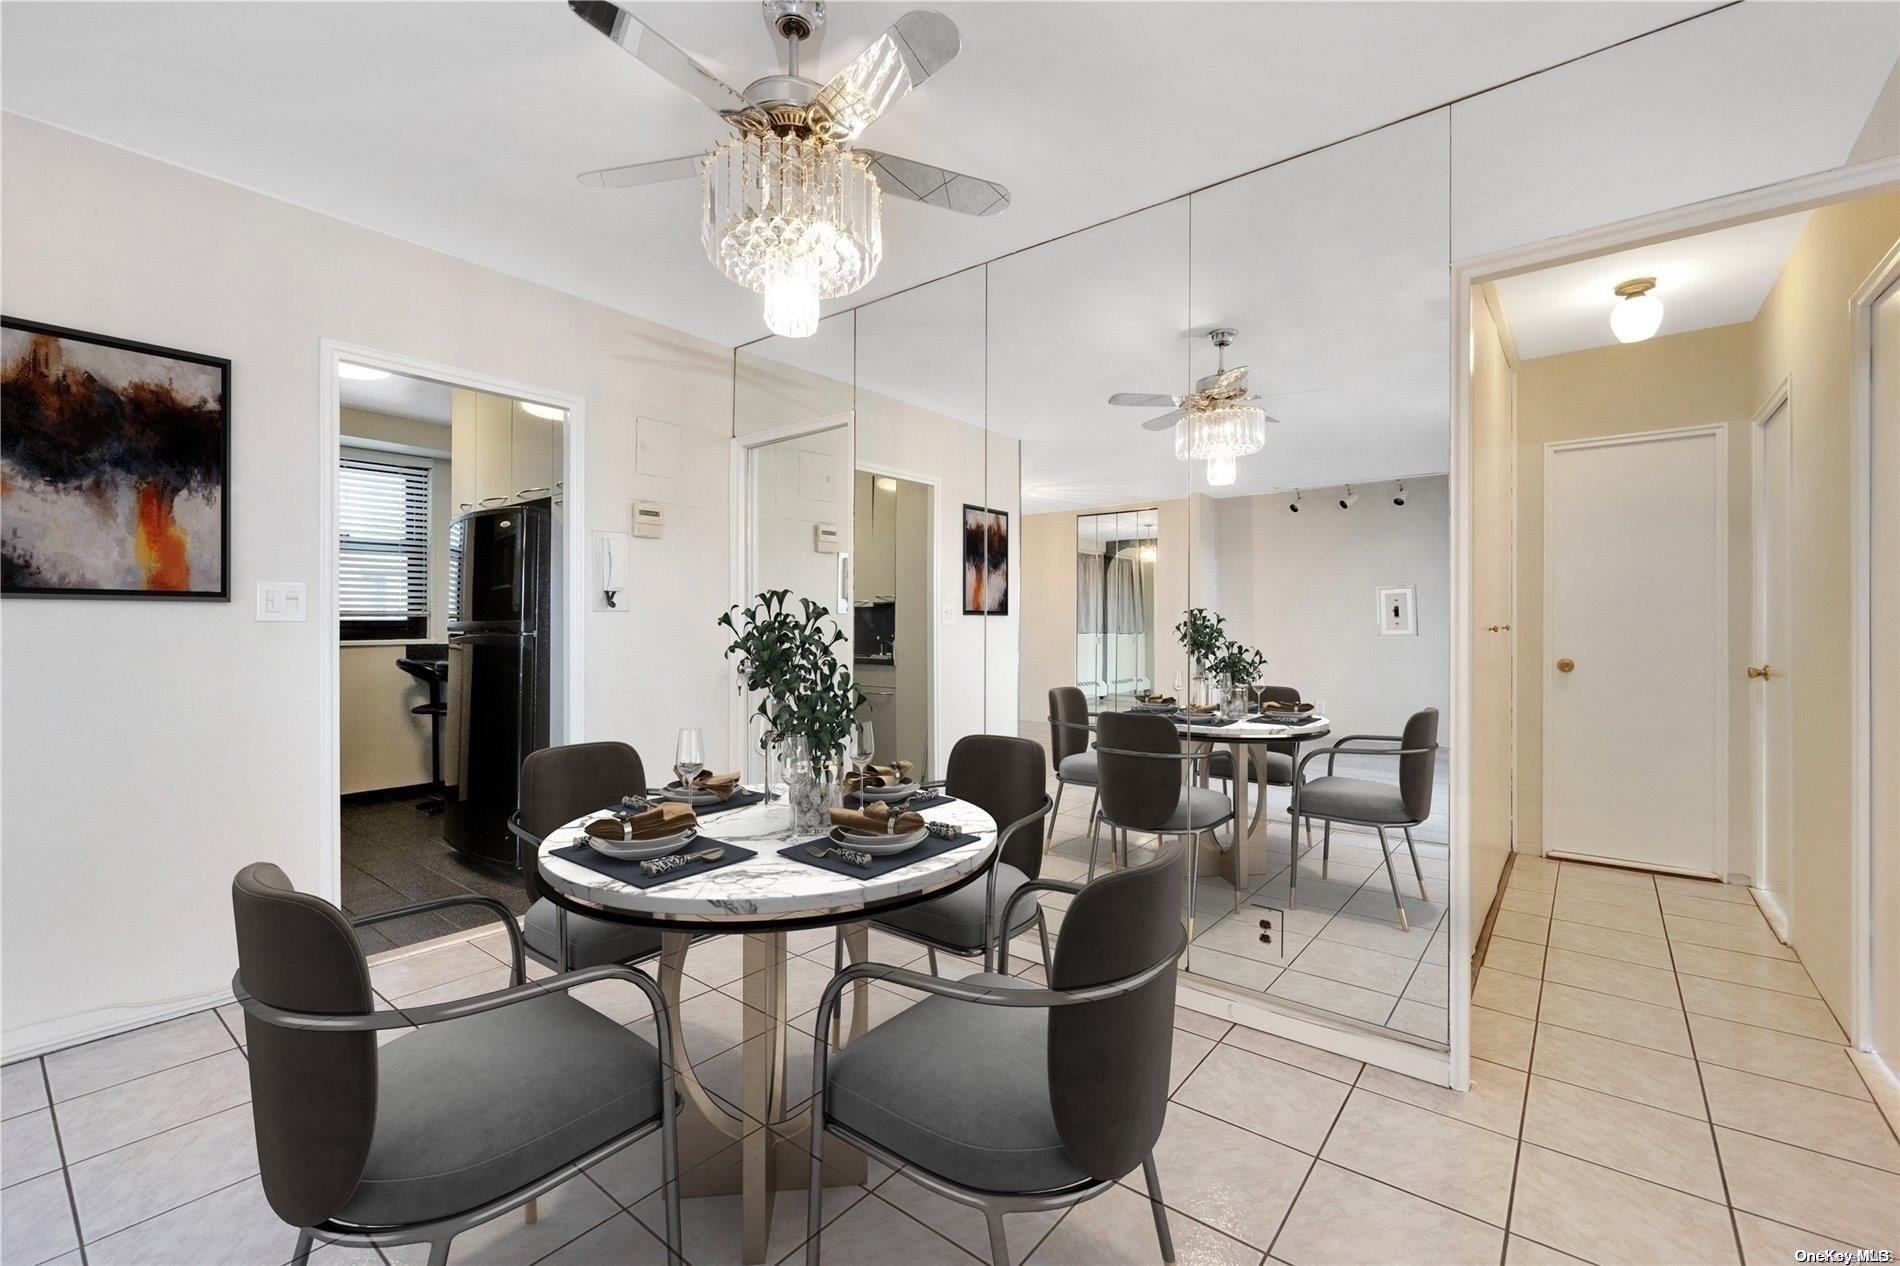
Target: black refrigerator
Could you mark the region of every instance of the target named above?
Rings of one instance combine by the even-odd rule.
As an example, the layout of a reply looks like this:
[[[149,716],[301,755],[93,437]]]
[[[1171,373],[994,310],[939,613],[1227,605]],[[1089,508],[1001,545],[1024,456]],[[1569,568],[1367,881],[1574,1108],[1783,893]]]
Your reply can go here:
[[[550,657],[554,653],[551,598],[553,525],[550,502],[542,500],[465,513],[455,520],[450,539],[458,580],[448,635],[448,718],[454,755],[443,821],[444,838],[449,845],[470,858],[514,867],[517,851],[507,822],[517,806],[520,767],[527,755],[548,745],[550,730]]]

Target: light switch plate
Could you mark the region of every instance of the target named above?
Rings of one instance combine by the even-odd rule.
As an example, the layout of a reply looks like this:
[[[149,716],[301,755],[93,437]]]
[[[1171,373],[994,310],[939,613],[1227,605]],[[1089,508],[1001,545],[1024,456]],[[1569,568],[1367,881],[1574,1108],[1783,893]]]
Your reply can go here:
[[[258,582],[256,586],[256,620],[278,622],[304,622],[307,618],[307,590],[304,582]]]

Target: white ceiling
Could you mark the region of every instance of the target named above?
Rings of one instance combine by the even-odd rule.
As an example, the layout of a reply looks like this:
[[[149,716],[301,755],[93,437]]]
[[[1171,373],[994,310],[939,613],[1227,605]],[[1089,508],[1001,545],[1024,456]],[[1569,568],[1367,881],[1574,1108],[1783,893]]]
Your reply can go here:
[[[1526,359],[1615,344],[1608,317],[1618,301],[1613,288],[1622,281],[1651,275],[1658,280],[1654,293],[1665,306],[1659,335],[1669,335],[1753,320],[1810,216],[1803,212],[1502,279],[1495,286],[1520,357]]]
[[[698,151],[726,134],[708,111],[553,3],[270,3],[5,4],[0,90],[3,107],[736,346],[761,332],[756,300],[720,279],[696,247],[697,188],[692,182],[608,192],[580,187],[578,171]],[[964,38],[961,57],[864,136],[867,145],[1005,182],[1015,202],[1004,215],[978,221],[899,201],[887,208],[885,266],[861,298],[891,292],[1596,49],[1707,7],[1689,3],[1472,4],[946,3]],[[774,69],[775,50],[755,3],[638,4],[639,15],[736,87]],[[833,3],[826,38],[806,67],[823,79],[910,6],[890,3]]]
[[[451,387],[431,380],[391,373],[388,377],[373,380],[339,379],[342,407],[447,425],[451,422],[452,411]]]

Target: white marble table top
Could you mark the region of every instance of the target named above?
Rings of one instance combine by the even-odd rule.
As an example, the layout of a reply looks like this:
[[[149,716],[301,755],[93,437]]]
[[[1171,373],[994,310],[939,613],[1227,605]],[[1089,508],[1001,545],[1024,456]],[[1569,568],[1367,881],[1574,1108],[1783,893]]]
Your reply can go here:
[[[701,924],[735,924],[851,915],[869,905],[943,889],[984,867],[996,847],[998,826],[987,812],[959,799],[920,812],[927,820],[953,823],[978,839],[871,879],[859,879],[777,855],[777,850],[802,838],[789,832],[790,810],[782,800],[707,815],[699,821],[704,836],[756,850],[755,858],[642,890],[550,853],[581,841],[586,822],[610,815],[606,809],[580,818],[552,832],[541,845],[539,864],[540,882],[569,897],[600,908],[661,920]]]
[[[1198,725],[1192,720],[1175,720],[1178,733],[1207,741],[1237,743],[1296,739],[1303,740],[1324,737],[1330,733],[1330,721],[1322,715],[1313,712],[1305,723],[1298,725],[1285,725],[1250,722],[1244,719],[1228,725]],[[1091,713],[1089,717],[1090,728],[1094,729],[1099,713]]]

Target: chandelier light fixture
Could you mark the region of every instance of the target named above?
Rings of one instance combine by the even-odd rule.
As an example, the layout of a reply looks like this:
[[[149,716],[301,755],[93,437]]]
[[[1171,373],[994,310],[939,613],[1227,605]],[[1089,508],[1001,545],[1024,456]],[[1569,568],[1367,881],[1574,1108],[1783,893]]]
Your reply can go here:
[[[1646,341],[1657,333],[1664,315],[1664,305],[1653,292],[1657,282],[1653,276],[1628,280],[1616,286],[1614,292],[1620,300],[1610,311],[1610,325],[1614,336],[1623,344]]]
[[[1234,457],[1215,457],[1207,460],[1205,473],[1207,485],[1215,487],[1233,486],[1237,475],[1237,463]]]
[[[1265,447],[1267,418],[1262,410],[1249,402],[1256,398],[1246,392],[1244,367],[1230,373],[1224,366],[1225,349],[1233,342],[1237,331],[1222,327],[1209,332],[1219,358],[1215,376],[1197,384],[1197,392],[1184,400],[1184,411],[1174,424],[1174,452],[1178,460],[1210,462],[1209,484],[1231,483],[1234,460],[1258,452]],[[1216,481],[1213,462],[1224,462],[1228,479]]]

